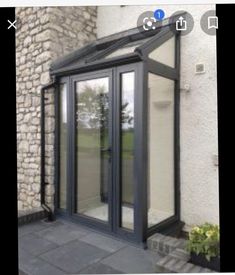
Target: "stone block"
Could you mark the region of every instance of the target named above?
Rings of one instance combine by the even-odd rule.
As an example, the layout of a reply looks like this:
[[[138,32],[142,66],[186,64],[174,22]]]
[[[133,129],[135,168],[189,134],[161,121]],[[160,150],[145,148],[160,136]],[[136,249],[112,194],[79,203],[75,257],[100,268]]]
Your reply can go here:
[[[50,81],[50,77],[49,72],[45,72],[41,74],[40,81],[42,85],[45,85],[49,83]]]
[[[36,145],[31,145],[30,148],[30,150],[28,150],[32,153],[38,153],[38,146]]]
[[[20,142],[18,148],[20,152],[28,152],[29,150],[29,145],[28,141],[24,140]]]
[[[42,31],[43,32],[37,34],[35,38],[36,43],[37,42],[40,42],[48,40],[51,38],[51,33],[50,29],[49,29]]]
[[[40,184],[35,184],[37,183],[33,184],[32,185],[32,189],[35,193],[39,193],[40,191]]]
[[[24,47],[27,47],[31,44],[32,40],[32,39],[30,35],[28,35],[24,40],[23,45],[24,43]]]
[[[35,59],[36,64],[41,64],[47,61],[51,58],[51,53],[48,51],[44,51],[46,52],[43,52],[40,54],[36,56],[36,61]]]
[[[40,119],[36,117],[34,117],[33,119],[32,117],[31,124],[34,125],[40,125]]]
[[[31,101],[31,96],[27,95],[26,97],[25,95],[24,107],[28,108],[29,107],[30,107],[32,102]]]
[[[46,185],[46,193],[49,197],[50,196],[54,195],[54,190],[55,192],[54,187],[54,185],[50,184],[48,185]]]
[[[28,114],[25,114],[23,121],[26,123],[28,123],[31,119],[31,113],[26,113]]]
[[[34,199],[32,203],[32,205],[35,209],[36,208],[40,207],[41,204],[40,201]]]

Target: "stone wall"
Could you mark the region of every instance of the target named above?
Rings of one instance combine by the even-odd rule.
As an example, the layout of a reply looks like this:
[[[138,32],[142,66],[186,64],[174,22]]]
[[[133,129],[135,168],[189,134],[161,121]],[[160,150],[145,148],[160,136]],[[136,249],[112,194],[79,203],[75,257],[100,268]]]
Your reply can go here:
[[[18,180],[18,210],[27,210],[40,207],[40,115],[40,91],[42,86],[50,82],[49,69],[50,65],[53,60],[70,52],[78,48],[91,41],[96,39],[96,7],[30,7],[26,8],[16,8],[16,17],[20,23],[16,33],[16,72],[17,94],[17,158]],[[46,180],[49,184],[46,190],[46,201],[53,207],[54,181],[54,106],[53,90],[48,93],[48,100],[46,106],[46,120],[45,124],[46,132]]]

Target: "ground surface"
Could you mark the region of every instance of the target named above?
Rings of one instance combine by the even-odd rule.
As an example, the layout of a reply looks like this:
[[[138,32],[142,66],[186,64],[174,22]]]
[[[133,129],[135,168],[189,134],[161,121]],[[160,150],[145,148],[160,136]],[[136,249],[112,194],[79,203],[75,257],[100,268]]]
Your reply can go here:
[[[56,222],[48,223],[40,221],[19,227],[19,263],[20,275],[41,275],[84,274],[111,274],[134,273],[155,273],[155,262],[163,257],[156,252],[136,247],[127,242],[121,241],[79,225],[59,219]]]

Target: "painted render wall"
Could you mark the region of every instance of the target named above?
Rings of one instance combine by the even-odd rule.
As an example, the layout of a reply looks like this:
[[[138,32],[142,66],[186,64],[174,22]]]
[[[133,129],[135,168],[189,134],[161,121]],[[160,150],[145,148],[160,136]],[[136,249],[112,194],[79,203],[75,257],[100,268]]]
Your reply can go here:
[[[181,87],[183,88],[185,84],[190,84],[190,91],[181,90],[181,104],[180,108],[181,116],[180,122],[181,154],[181,218],[186,224],[185,229],[194,224],[199,224],[207,221],[219,224],[218,174],[218,170],[217,159],[218,155],[217,130],[217,91],[216,68],[216,37],[205,34],[200,27],[200,17],[208,10],[215,9],[215,5],[163,5],[159,7],[164,9],[167,17],[178,10],[185,10],[192,14],[194,18],[194,28],[190,34],[182,37],[181,44]],[[136,26],[136,22],[139,15],[143,12],[149,10],[156,10],[157,6],[105,6],[98,7],[97,28],[97,36],[98,38],[131,28]],[[195,74],[195,64],[202,62],[205,64],[206,73],[202,74]]]

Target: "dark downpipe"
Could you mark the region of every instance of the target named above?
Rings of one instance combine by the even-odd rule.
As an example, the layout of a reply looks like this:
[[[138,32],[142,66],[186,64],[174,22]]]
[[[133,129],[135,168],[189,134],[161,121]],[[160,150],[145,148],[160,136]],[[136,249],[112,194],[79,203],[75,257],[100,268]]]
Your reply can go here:
[[[45,182],[45,115],[44,117],[45,111],[44,101],[45,99],[45,90],[46,90],[54,86],[55,84],[55,80],[47,85],[43,86],[41,89],[41,186],[40,190],[41,200],[41,205],[43,209],[47,212],[47,218],[49,222],[51,222],[55,220],[55,216],[51,208],[46,204],[45,199],[45,190],[47,184],[49,184]]]

